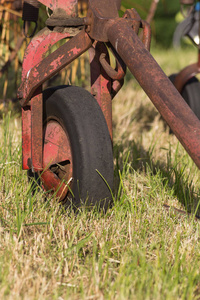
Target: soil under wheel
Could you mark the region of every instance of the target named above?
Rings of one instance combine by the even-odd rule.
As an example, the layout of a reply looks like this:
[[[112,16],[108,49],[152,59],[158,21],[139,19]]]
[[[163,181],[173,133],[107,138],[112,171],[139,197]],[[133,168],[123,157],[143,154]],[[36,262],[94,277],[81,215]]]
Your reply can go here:
[[[181,95],[185,100],[197,117],[200,119],[200,83],[196,77],[193,77],[187,82],[183,88]],[[173,84],[176,76],[176,74],[172,74],[169,78],[172,82]]]
[[[106,208],[112,199],[108,184],[111,190],[113,187],[113,161],[112,144],[105,119],[100,107],[92,95],[82,88],[69,86],[61,86],[54,88],[49,88],[43,92],[44,112],[44,139],[43,162],[43,169],[48,168],[60,179],[68,183],[69,188],[66,196],[64,200],[68,205],[73,204],[73,206],[78,207],[82,204],[86,204],[88,206],[95,205]],[[61,155],[63,161],[57,161],[57,155]],[[44,179],[43,184],[45,188],[47,182]]]

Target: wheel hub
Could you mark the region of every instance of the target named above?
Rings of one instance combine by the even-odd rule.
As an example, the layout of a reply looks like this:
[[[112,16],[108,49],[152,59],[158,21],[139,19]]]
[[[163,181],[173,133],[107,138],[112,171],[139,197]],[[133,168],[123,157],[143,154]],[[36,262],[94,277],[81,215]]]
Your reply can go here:
[[[49,120],[46,124],[44,128],[44,136],[43,159],[43,172],[41,176],[45,190],[49,190],[51,189],[56,192],[58,197],[63,200],[67,194],[73,177],[73,173],[72,154],[70,142],[67,134],[57,120]]]

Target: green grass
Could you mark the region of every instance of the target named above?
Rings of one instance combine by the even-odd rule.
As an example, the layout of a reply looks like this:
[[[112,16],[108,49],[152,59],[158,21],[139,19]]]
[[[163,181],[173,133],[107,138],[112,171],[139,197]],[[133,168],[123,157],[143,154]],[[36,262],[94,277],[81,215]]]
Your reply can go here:
[[[160,117],[156,110],[134,80],[128,82],[113,102],[114,148],[115,178],[114,205],[104,214],[95,210],[89,211],[83,208],[76,214],[72,211],[65,211],[52,196],[45,201],[46,195],[41,191],[33,195],[31,191],[31,184],[27,182],[26,172],[21,170],[21,121],[19,117],[7,112],[0,122],[0,271],[0,299],[145,299],[200,299],[200,259],[199,220],[194,216],[195,211],[199,216],[199,171],[177,140]],[[196,61],[196,51],[179,52],[178,56],[171,50],[164,52],[155,50],[153,54],[168,74],[176,72],[187,63]],[[177,209],[192,213],[181,214]]]

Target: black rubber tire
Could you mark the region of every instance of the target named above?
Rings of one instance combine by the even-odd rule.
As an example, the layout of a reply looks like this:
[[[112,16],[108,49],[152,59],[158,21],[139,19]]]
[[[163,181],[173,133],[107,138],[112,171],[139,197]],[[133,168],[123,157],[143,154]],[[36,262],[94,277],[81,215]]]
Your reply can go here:
[[[182,97],[184,98],[186,102],[190,107],[197,117],[200,119],[200,83],[196,77],[192,77],[185,85],[181,93]],[[170,79],[173,84],[176,76],[176,74],[173,74],[168,78]]]
[[[71,144],[73,165],[73,179],[72,190],[74,198],[70,192],[66,200],[68,204],[73,202],[74,207],[79,207],[83,204],[90,206],[96,205],[102,208],[107,208],[112,199],[111,193],[109,189],[113,190],[113,160],[112,143],[104,116],[98,103],[90,93],[82,88],[70,86],[58,86],[60,87],[50,88],[43,92],[44,114],[44,124],[51,119],[56,119],[67,133]],[[102,178],[99,173],[104,177]]]

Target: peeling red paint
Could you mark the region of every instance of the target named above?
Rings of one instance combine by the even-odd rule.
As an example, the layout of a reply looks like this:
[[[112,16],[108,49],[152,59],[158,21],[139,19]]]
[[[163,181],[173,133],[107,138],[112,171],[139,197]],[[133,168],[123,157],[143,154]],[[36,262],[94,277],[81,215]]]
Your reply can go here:
[[[46,28],[40,32],[32,39],[25,52],[23,61],[22,70],[22,81],[26,78],[28,71],[42,61],[46,54],[53,45],[59,41],[70,36],[70,34],[68,33],[64,33],[53,32]]]
[[[28,78],[23,78],[21,85],[19,89],[19,93],[22,93],[22,98],[21,105],[26,105],[29,101],[33,94],[36,88],[41,85],[45,81],[53,76],[63,68],[70,63],[80,55],[86,51],[91,45],[92,41],[88,35],[85,35],[85,31],[83,29],[81,32],[71,39],[68,42],[61,46],[56,50],[31,68],[26,72],[30,71]],[[28,63],[28,56],[27,54],[26,59]],[[30,53],[30,59],[33,57]]]
[[[80,52],[81,48],[78,48],[74,47],[76,48],[72,49],[73,54],[76,55]]]
[[[62,64],[62,60],[64,56],[64,55],[65,54],[61,55],[58,56],[56,61],[52,61],[50,65],[50,68],[51,66],[54,70],[55,69]]]

